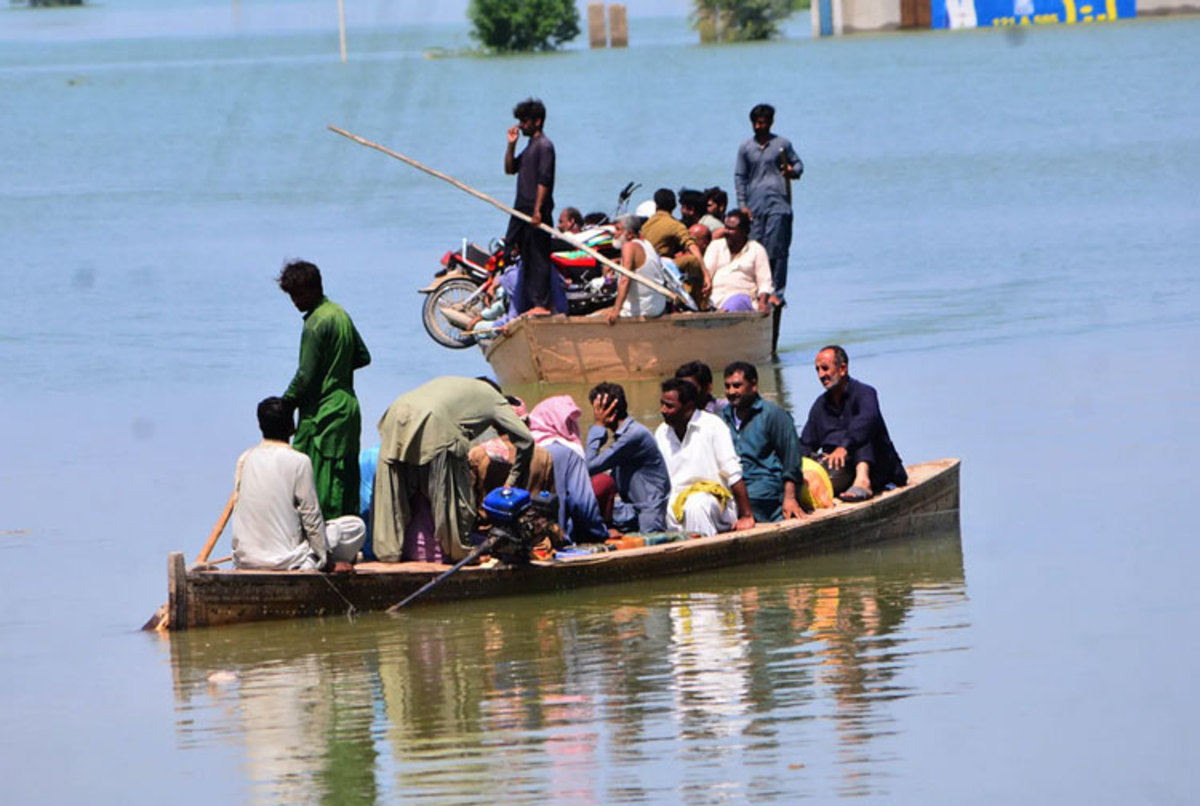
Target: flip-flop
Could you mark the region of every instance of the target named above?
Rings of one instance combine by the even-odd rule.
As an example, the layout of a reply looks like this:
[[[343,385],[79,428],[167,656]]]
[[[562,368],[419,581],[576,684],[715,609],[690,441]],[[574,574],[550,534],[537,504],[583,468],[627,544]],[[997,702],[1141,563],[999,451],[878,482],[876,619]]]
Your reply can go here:
[[[867,501],[873,497],[873,493],[865,488],[858,486],[853,486],[840,495],[842,501],[850,503],[855,503]]]

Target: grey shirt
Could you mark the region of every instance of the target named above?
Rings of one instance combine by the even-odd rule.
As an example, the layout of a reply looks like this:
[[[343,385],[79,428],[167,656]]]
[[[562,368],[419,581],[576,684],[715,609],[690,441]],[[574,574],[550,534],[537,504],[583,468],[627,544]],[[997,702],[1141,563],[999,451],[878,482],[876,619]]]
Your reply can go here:
[[[780,170],[781,163],[785,162],[800,176],[803,172],[803,164],[789,140],[772,133],[764,144],[760,145],[753,137],[739,146],[735,167],[735,188],[739,207],[748,207],[754,215],[791,212],[788,185]]]
[[[264,440],[240,456],[235,483],[237,498],[233,513],[233,552],[235,567],[242,568],[285,570],[305,567],[310,557],[318,568],[325,564],[328,550],[323,519],[314,482],[311,459],[284,442]]]

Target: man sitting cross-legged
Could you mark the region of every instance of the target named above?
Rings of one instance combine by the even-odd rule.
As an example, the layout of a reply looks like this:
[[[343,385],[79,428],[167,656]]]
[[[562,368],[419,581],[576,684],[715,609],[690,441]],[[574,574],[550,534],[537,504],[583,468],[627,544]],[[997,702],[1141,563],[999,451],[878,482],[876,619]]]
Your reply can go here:
[[[324,520],[318,500],[310,457],[292,448],[289,441],[295,430],[291,406],[280,397],[270,397],[258,403],[257,414],[263,441],[242,454],[238,461],[235,482],[236,501],[233,512],[233,554],[235,567],[244,569],[348,571],[365,540],[365,525],[361,518],[353,515]]]
[[[656,429],[655,438],[667,466],[671,482],[667,516],[667,527],[711,536],[721,531],[749,529],[755,524],[742,475],[742,467],[726,425],[720,418],[696,408],[697,392],[690,382],[676,378],[662,381],[660,404],[664,423]]]

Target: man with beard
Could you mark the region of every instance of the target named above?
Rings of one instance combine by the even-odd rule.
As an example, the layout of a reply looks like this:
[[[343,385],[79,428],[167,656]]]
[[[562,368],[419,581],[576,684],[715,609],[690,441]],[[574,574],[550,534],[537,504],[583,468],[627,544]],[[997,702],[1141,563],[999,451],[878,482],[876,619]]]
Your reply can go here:
[[[873,387],[849,377],[847,352],[839,345],[829,345],[817,353],[815,366],[819,381],[826,390],[813,404],[800,437],[801,447],[810,456],[821,461],[829,472],[834,494],[849,502],[866,501],[889,485],[904,486],[907,482],[907,473],[890,437],[880,409],[876,391]]]
[[[635,215],[627,214],[618,218],[614,230],[614,244],[621,249],[621,264],[627,271],[662,285],[666,281],[660,257],[651,244],[640,238],[643,219]],[[645,284],[638,282],[623,274],[618,279],[617,295],[613,305],[605,314],[606,321],[611,325],[620,317],[656,317],[663,314],[667,307],[667,297]]]

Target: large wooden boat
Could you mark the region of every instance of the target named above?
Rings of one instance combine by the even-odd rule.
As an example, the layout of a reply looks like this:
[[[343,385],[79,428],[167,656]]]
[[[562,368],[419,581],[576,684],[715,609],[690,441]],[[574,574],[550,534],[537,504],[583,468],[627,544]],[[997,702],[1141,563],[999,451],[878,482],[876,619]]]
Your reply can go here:
[[[592,585],[623,582],[767,560],[783,556],[813,554],[916,536],[957,524],[959,501],[959,460],[945,459],[909,467],[909,485],[885,492],[862,504],[839,504],[801,520],[761,525],[749,530],[658,545],[569,558],[514,567],[496,565],[467,567],[424,595],[420,602],[428,603],[569,589]],[[276,572],[220,570],[208,565],[187,569],[182,552],[168,557],[168,603],[145,627],[157,627],[175,630],[255,621],[385,610],[444,571],[446,566],[424,563],[362,563],[353,574],[337,576],[305,571]]]
[[[713,367],[722,367],[736,359],[762,365],[771,361],[772,316],[765,313],[677,313],[651,319],[622,319],[610,326],[602,317],[575,316],[522,317],[509,325],[506,332],[483,346],[484,354],[502,386],[538,383],[589,383],[670,377],[678,366],[701,356]]]

